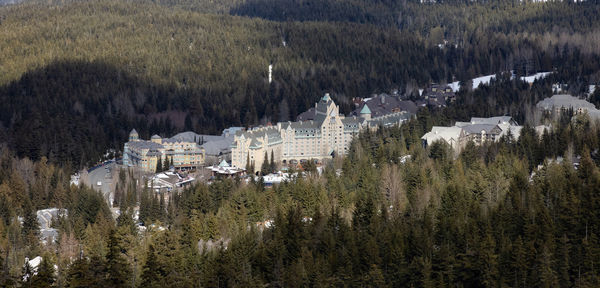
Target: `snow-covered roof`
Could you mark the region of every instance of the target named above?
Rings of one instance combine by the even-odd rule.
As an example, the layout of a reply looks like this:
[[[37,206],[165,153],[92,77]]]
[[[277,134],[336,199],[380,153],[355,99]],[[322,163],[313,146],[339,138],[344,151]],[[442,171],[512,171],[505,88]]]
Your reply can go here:
[[[556,108],[574,109],[578,109],[582,108],[590,110],[596,110],[594,104],[588,102],[582,99],[566,94],[561,94],[557,95],[553,95],[551,98],[547,98],[537,103],[536,106],[541,109],[550,110]]]
[[[451,127],[433,126],[431,132],[426,133],[421,139],[426,140],[430,144],[438,140],[443,140],[449,143],[452,141],[457,141],[460,137],[464,130],[460,127],[453,126]]]
[[[209,168],[212,172],[223,175],[234,175],[242,172],[246,170],[245,169],[234,167],[229,166],[229,164],[223,160],[218,166],[216,165],[207,167],[208,170]],[[222,165],[224,161],[227,166],[222,166]]]

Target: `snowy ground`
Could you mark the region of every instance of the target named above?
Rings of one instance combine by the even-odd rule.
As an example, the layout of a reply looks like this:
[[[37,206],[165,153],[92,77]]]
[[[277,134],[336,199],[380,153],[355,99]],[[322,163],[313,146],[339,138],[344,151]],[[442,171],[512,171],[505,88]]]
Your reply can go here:
[[[488,85],[492,79],[495,79],[495,74],[489,75],[482,76],[472,79],[472,89],[478,88],[481,84]],[[536,80],[545,78],[553,72],[540,72],[533,75],[520,77],[520,79],[528,83],[532,83]],[[455,93],[460,89],[459,81],[456,81],[448,84]],[[514,79],[514,74],[513,77]]]

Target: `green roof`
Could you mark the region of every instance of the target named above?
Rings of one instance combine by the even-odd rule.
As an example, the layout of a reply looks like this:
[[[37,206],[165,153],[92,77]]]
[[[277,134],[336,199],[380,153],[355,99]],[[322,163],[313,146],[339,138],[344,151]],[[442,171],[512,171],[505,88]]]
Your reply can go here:
[[[222,167],[229,167],[229,164],[224,160],[222,160],[220,164],[217,166]]]
[[[330,98],[329,93],[324,93],[326,94],[322,97],[321,101],[322,100],[326,102],[330,100]]]
[[[367,105],[365,104],[360,112],[360,114],[371,114],[371,111]]]

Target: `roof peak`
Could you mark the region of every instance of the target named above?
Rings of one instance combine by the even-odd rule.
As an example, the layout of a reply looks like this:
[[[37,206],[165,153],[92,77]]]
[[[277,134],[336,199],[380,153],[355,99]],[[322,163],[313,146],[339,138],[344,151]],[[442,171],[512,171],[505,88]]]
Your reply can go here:
[[[329,93],[325,93],[321,100],[327,102],[331,100]]]
[[[230,167],[230,165],[225,161],[227,160],[222,160],[218,166],[221,167]]]
[[[371,114],[371,110],[369,108],[367,104],[365,104],[360,112],[360,114]]]
[[[134,127],[130,132],[130,136],[132,134],[138,134],[138,133]]]

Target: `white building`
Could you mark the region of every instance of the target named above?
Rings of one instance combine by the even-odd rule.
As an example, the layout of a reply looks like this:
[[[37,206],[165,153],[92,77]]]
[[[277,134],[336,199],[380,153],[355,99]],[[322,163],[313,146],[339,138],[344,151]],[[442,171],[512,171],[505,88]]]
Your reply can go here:
[[[515,139],[518,139],[522,126],[518,126],[516,122],[509,116],[497,116],[499,117],[482,118],[474,117],[468,122],[456,122],[454,126],[449,127],[433,126],[431,131],[421,137],[424,147],[430,145],[436,141],[443,141],[449,145],[456,153],[460,153],[469,141],[473,141],[477,145],[481,145],[487,142],[497,142],[501,137],[511,133]]]

